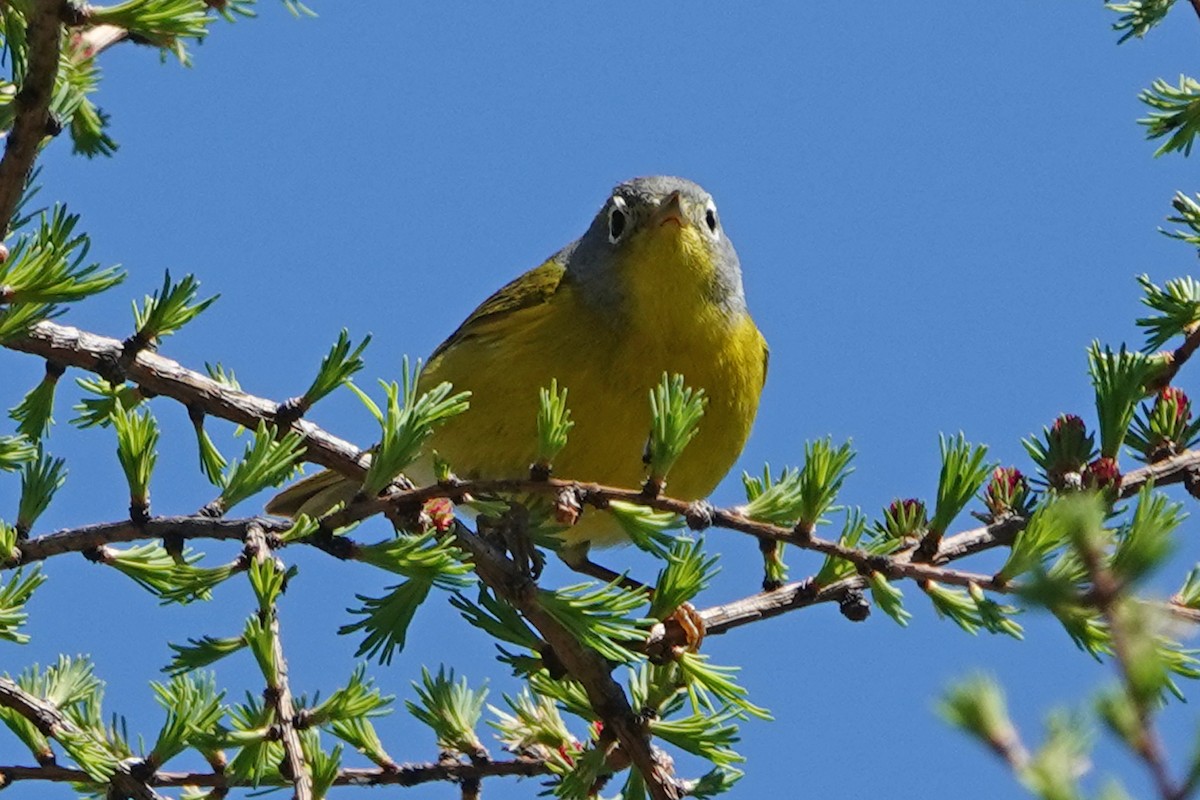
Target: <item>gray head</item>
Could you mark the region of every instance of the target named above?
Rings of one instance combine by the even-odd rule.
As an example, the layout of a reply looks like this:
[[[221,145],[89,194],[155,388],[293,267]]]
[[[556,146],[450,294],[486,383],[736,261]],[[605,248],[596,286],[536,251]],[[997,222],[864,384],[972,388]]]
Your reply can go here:
[[[746,310],[738,257],[722,225],[713,197],[697,184],[679,177],[652,176],[635,178],[616,186],[584,235],[560,255],[573,279],[586,287],[588,297],[611,308],[618,307],[630,292],[630,278],[647,270],[655,270],[648,283],[657,285],[661,282],[680,292],[697,291],[717,306],[733,314]]]

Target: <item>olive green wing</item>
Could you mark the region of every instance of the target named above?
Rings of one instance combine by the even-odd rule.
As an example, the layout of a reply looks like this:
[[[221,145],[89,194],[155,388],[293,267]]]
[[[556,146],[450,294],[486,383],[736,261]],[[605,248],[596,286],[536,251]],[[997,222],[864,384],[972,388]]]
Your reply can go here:
[[[561,287],[566,271],[565,266],[557,256],[526,272],[497,291],[486,300],[444,341],[432,353],[429,360],[431,362],[448,349],[479,334],[494,323],[515,312],[548,302]]]

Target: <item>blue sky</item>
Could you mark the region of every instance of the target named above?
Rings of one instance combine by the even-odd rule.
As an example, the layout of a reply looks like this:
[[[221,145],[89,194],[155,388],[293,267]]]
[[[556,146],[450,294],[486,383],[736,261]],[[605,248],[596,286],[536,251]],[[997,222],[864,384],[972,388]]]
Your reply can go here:
[[[186,70],[130,45],[105,54],[101,102],[122,148],[112,160],[83,161],[57,141],[44,159],[43,198],[68,200],[94,238],[93,255],[130,271],[126,285],[72,310],[67,322],[120,338],[132,329],[128,301],[158,287],[164,270],[195,273],[221,301],[161,349],[190,367],[223,361],[252,393],[280,399],[301,392],[340,328],[374,336],[361,386],[399,376],[401,355],[425,356],[485,295],[581,234],[613,184],[638,174],[683,174],[710,190],[741,256],[750,306],[773,351],[757,426],[738,469],[797,463],[809,438],[852,438],[860,455],[841,500],[874,514],[895,496],[932,496],[937,481],[939,432],[963,431],[999,459],[1032,470],[1018,441],[1065,411],[1093,416],[1084,352],[1091,339],[1139,344],[1136,273],[1164,280],[1193,268],[1195,252],[1156,233],[1175,190],[1196,191],[1194,165],[1177,156],[1157,159],[1138,125],[1140,88],[1189,68],[1200,25],[1184,3],[1147,41],[1118,46],[1100,4],[632,4],[315,4],[319,19],[299,21],[267,2],[258,21],[218,26]],[[742,729],[748,775],[734,796],[1024,797],[990,755],[935,720],[932,702],[947,681],[981,667],[999,675],[1030,741],[1054,703],[1080,704],[1109,677],[1046,618],[1026,616],[1026,642],[969,636],[937,617],[913,587],[903,587],[915,620],[903,631],[880,613],[855,626],[829,608],[810,609],[706,641],[714,662],[740,664],[753,699],[778,718]],[[145,685],[170,655],[165,642],[234,632],[251,603],[244,587],[225,587],[211,606],[163,609],[131,583],[78,559],[57,559],[33,606],[32,645],[4,645],[5,670],[67,652],[91,652],[109,686],[109,704],[152,738],[162,719]],[[356,592],[379,592],[388,579],[314,554],[286,552],[302,570],[282,609],[294,691],[329,691],[352,671],[355,642],[335,635]],[[492,701],[513,688],[487,642],[435,597],[418,619],[406,653],[375,673],[384,689],[406,699],[420,665],[450,664],[476,682],[491,677]],[[72,476],[42,530],[122,517],[127,501],[109,434],[59,428],[50,447],[68,458]],[[209,500],[184,411],[160,402],[162,467],[151,488],[157,513],[187,513]],[[704,605],[753,593],[761,576],[755,543],[719,530],[708,536],[725,569]],[[346,392],[319,406],[311,417],[335,433],[367,445],[375,423]],[[434,759],[433,736],[399,714],[381,725],[397,759]],[[1101,737],[1096,773],[1120,775],[1135,792],[1149,788],[1136,766]],[[7,355],[4,404],[13,405],[42,369],[33,359]],[[1177,765],[1186,757],[1196,716],[1185,706],[1168,714],[1166,735]],[[248,658],[218,671],[235,696],[259,689]],[[652,577],[653,565],[622,548],[599,559]],[[490,781],[488,798],[531,797],[535,784]],[[726,505],[741,499],[735,472],[714,497]],[[793,553],[793,576],[812,573],[820,562]],[[0,507],[13,508],[17,489],[13,480],[0,482]],[[29,761],[0,737],[0,762]],[[450,788],[412,789],[412,798],[446,797]],[[1165,585],[1174,585],[1190,562],[1185,552]],[[36,789],[22,796],[69,797],[69,791]],[[1195,377],[1185,369],[1179,385],[1196,394]],[[232,551],[205,547],[217,563]]]

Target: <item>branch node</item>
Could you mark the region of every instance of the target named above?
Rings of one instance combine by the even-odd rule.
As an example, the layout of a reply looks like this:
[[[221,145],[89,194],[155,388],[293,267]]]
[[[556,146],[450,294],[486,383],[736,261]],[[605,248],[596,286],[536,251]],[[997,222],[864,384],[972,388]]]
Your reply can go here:
[[[715,520],[715,507],[706,500],[698,500],[689,504],[685,513],[685,519],[689,528],[694,531],[701,532],[712,526]]]
[[[295,423],[300,420],[309,409],[310,405],[304,396],[294,396],[278,404],[274,413],[275,421],[281,434],[286,431]]]
[[[838,602],[840,613],[851,622],[863,622],[870,616],[871,610],[870,604],[862,590],[858,588],[851,588],[845,592]]]

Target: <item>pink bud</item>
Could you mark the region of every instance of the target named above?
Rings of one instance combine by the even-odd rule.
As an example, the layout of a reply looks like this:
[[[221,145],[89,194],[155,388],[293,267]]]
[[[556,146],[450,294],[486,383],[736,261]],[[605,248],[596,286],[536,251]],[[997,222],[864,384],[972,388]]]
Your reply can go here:
[[[1185,422],[1189,421],[1191,416],[1190,401],[1186,394],[1180,388],[1169,386],[1162,389],[1157,399],[1157,403],[1172,408],[1174,417]]]
[[[1076,430],[1081,433],[1085,432],[1086,428],[1084,421],[1079,416],[1071,414],[1063,414],[1056,418],[1052,426],[1053,433],[1062,433],[1066,430]]]

